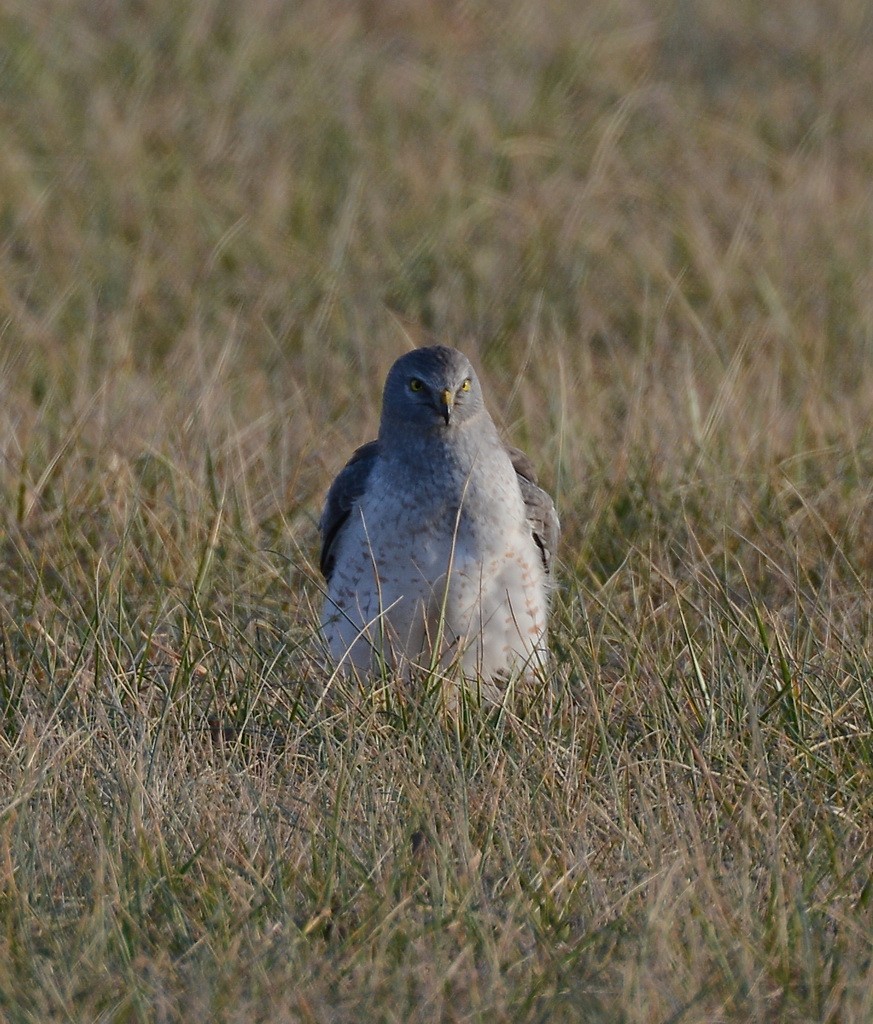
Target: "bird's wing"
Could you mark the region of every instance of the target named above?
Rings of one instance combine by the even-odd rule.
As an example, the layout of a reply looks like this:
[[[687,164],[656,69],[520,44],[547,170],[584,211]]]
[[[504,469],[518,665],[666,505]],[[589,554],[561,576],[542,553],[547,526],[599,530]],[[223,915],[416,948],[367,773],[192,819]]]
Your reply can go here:
[[[556,552],[560,533],[560,524],[552,498],[538,486],[536,472],[529,458],[519,449],[507,445],[506,448],[516,473],[526,509],[527,517],[533,536],[540,550],[546,573],[550,573],[553,559]]]
[[[320,566],[323,575],[329,582],[334,568],[337,542],[355,504],[364,492],[368,478],[378,455],[378,441],[373,440],[357,448],[346,465],[337,476],[329,489],[319,524],[322,539]]]

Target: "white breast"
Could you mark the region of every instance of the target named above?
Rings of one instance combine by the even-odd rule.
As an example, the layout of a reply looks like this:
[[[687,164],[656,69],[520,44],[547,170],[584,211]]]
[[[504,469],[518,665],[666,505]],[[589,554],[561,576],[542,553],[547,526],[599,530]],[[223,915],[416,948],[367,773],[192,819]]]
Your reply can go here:
[[[505,472],[482,483],[472,473],[463,494],[462,514],[439,493],[399,492],[382,486],[375,469],[366,494],[344,528],[323,614],[323,629],[334,660],[367,673],[382,656],[397,668],[431,664],[435,649],[442,665],[458,660],[465,675],[488,677],[541,666],[545,659],[547,600],[543,564],[526,520],[524,506],[514,472],[507,457]]]

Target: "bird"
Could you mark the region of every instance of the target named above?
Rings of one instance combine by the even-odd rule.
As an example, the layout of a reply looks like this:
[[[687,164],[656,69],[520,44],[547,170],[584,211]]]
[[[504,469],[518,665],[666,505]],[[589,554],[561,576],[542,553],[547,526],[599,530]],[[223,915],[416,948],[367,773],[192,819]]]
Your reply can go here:
[[[356,449],[330,486],[319,522],[321,538],[320,567],[327,586],[320,624],[331,661],[343,672],[371,677],[385,667],[408,676],[415,671],[444,672],[457,665],[463,679],[500,687],[517,678],[532,679],[548,668],[547,621],[560,525],[552,498],[539,487],[533,464],[523,452],[504,443],[487,409],[480,382],[468,358],[454,347],[435,345],[412,350],[395,361],[385,380],[378,437]]]

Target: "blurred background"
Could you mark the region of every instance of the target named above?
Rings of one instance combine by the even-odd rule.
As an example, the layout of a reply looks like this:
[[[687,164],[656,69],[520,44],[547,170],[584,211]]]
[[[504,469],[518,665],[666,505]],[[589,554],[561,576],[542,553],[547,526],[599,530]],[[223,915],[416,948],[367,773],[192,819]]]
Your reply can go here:
[[[383,371],[404,347],[429,337],[467,349],[484,370],[492,406],[516,441],[535,446],[548,483],[571,489],[633,431],[674,447],[710,446],[722,430],[739,457],[783,457],[836,442],[869,412],[873,347],[873,14],[864,0],[717,3],[711,0],[612,0],[608,3],[530,2],[224,2],[4,0],[0,49],[0,291],[3,470],[31,488],[57,450],[45,432],[71,430],[93,458],[129,460],[149,450],[184,458],[210,444],[236,448],[248,473],[255,456],[266,462],[282,501],[316,502],[345,450],[374,433]]]
[[[0,479],[8,523],[34,533],[63,519],[88,565],[104,556],[129,527],[130,502],[153,509],[141,543],[155,549],[150,574],[176,580],[212,527],[203,502],[234,504],[233,538],[249,550],[280,549],[289,562],[293,595],[314,580],[315,523],[326,487],[353,447],[375,434],[384,371],[408,345],[433,340],[463,347],[482,371],[491,407],[510,440],[528,449],[560,503],[566,567],[606,578],[634,544],[644,546],[689,511],[710,557],[724,546],[724,528],[759,536],[786,519],[816,564],[832,564],[834,539],[845,536],[852,564],[870,568],[872,531],[863,529],[873,398],[873,12],[863,0],[717,3],[713,0],[612,0],[608,3],[249,2],[5,0],[0,15]]]

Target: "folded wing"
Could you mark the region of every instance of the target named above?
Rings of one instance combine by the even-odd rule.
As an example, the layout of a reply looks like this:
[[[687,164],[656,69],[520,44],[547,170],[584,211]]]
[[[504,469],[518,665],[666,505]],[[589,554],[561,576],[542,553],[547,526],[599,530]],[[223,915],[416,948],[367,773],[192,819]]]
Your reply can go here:
[[[543,563],[547,574],[551,572],[552,563],[557,547],[560,534],[560,524],[552,498],[538,486],[536,472],[530,460],[520,449],[507,445],[506,448],[516,473],[526,509],[527,517],[534,539],[540,550]]]
[[[335,563],[337,542],[355,504],[364,492],[372,468],[378,456],[379,448],[378,441],[374,440],[357,448],[346,465],[337,476],[330,487],[319,523],[322,540],[320,559],[321,571],[326,580],[330,581]]]

